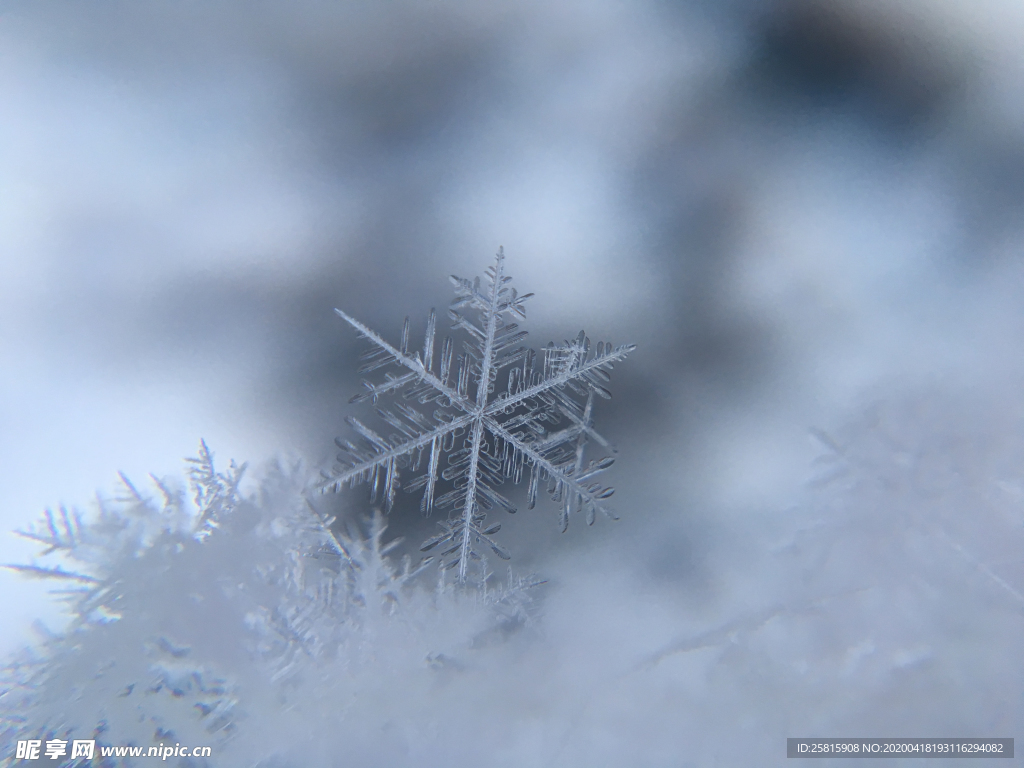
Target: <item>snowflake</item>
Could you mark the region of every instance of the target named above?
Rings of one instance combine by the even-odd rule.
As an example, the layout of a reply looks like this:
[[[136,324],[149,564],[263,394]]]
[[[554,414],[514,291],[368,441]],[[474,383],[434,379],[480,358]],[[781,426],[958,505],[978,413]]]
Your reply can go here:
[[[593,352],[585,333],[559,347],[551,343],[539,353],[519,346],[526,336],[512,319],[525,319],[524,303],[532,294],[518,295],[507,275],[501,248],[482,288],[480,277],[472,281],[452,276],[456,297],[448,310],[455,330],[466,332],[458,356],[451,336],[442,342],[439,360],[435,355],[436,313],[429,314],[422,352],[410,352],[410,323],[407,317],[397,348],[356,319],[336,308],[336,312],[374,346],[363,356],[362,374],[391,366],[381,383],[363,382],[366,391],[351,399],[376,403],[385,395],[400,394],[393,410],[377,409],[378,416],[396,432],[384,437],[353,417],[346,420],[358,435],[354,441],[335,441],[342,450],[333,474],[324,474],[320,489],[337,491],[347,484],[370,483],[372,502],[381,495],[388,510],[393,504],[402,468],[418,474],[404,489],[411,492],[423,489],[421,511],[428,516],[434,508],[451,508],[451,517],[441,524],[443,531],[422,545],[423,552],[446,544],[440,555],[442,570],[458,568],[458,580],[465,583],[470,562],[482,560],[477,548],[482,542],[504,560],[510,555],[491,538],[501,524],[484,527],[485,511],[497,507],[515,513],[515,506],[497,490],[506,479],[518,485],[529,468],[528,503],[532,510],[542,482],[560,509],[560,523],[564,532],[572,515],[582,511],[591,525],[597,511],[616,519],[604,502],[614,491],[594,479],[614,463],[610,457],[584,462],[585,447],[592,440],[614,452],[608,442],[593,429],[594,395],[608,399],[609,370],[636,347],[599,342]],[[437,496],[442,481],[451,488]]]

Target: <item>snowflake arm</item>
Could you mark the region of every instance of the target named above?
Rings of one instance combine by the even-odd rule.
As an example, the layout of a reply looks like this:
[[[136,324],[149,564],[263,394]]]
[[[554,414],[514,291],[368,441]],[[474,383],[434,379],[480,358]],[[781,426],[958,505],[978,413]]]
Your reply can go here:
[[[344,484],[369,481],[371,488],[371,501],[375,501],[383,478],[383,498],[389,510],[393,504],[398,482],[398,460],[430,446],[430,468],[422,483],[408,486],[408,490],[415,490],[425,483],[427,487],[424,511],[429,512],[433,505],[426,500],[432,497],[437,478],[439,449],[446,438],[462,428],[472,423],[472,417],[467,415],[423,433],[410,435],[410,439],[404,441],[385,439],[352,417],[345,419],[363,439],[359,445],[346,441],[335,441],[344,452],[338,457],[343,469],[332,476],[325,476],[322,489],[338,492]],[[386,411],[378,411],[384,420],[393,423],[394,414]]]
[[[577,443],[573,465],[568,467],[547,459],[543,453],[520,441],[496,424],[490,423],[488,428],[511,445],[533,463],[530,485],[530,509],[534,506],[540,480],[549,479],[554,482],[553,500],[563,502],[560,521],[563,532],[567,529],[570,513],[582,507],[586,509],[588,524],[593,524],[596,511],[600,511],[611,519],[619,519],[600,503],[615,493],[612,487],[603,488],[597,483],[583,483],[611,466],[615,460],[607,457],[599,461],[591,462],[582,473],[582,444]]]
[[[471,409],[471,404],[459,393],[447,385],[447,366],[442,366],[442,374],[440,378],[434,375],[430,368],[432,359],[434,318],[433,310],[428,321],[428,328],[423,359],[408,354],[409,317],[404,321],[402,349],[397,349],[365,325],[336,308],[334,311],[358,330],[360,334],[378,347],[371,355],[379,357],[361,368],[361,372],[368,372],[392,363],[397,363],[409,369],[412,373],[399,378],[393,378],[380,385],[369,385],[370,392],[353,397],[353,402],[370,397],[375,402],[378,397],[414,381],[421,381],[460,405],[465,410]]]

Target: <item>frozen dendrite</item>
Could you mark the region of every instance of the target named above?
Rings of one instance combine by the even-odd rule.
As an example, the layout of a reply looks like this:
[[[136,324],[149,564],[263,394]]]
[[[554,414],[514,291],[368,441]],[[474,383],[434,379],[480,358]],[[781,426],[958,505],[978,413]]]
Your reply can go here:
[[[162,499],[158,502],[148,498],[123,474],[121,492],[112,500],[98,500],[97,515],[85,520],[76,509],[47,510],[38,523],[18,534],[41,545],[39,563],[3,567],[57,584],[72,619],[65,632],[47,635],[33,653],[25,655],[20,662],[0,670],[0,738],[65,739],[73,731],[76,738],[95,739],[99,745],[148,741],[175,733],[179,739],[224,739],[234,728],[235,695],[231,687],[201,659],[189,637],[192,627],[207,629],[216,625],[201,611],[212,602],[231,568],[205,540],[228,521],[241,501],[237,488],[245,468],[232,464],[229,472],[216,472],[209,448],[203,443],[189,473],[198,508],[190,509],[182,492],[153,477]]]
[[[458,581],[466,582],[469,562],[482,559],[478,547],[483,543],[504,560],[510,556],[492,537],[501,524],[485,525],[485,511],[497,507],[515,513],[515,506],[497,489],[506,479],[517,485],[527,473],[528,505],[532,509],[542,483],[560,508],[560,524],[564,531],[572,514],[582,511],[592,525],[597,510],[614,518],[604,502],[614,491],[594,479],[614,463],[611,457],[585,461],[585,448],[591,439],[610,450],[610,444],[593,429],[594,396],[609,398],[609,370],[636,347],[599,342],[594,350],[584,332],[559,347],[551,343],[538,354],[519,345],[527,335],[513,320],[525,318],[524,301],[533,294],[518,295],[505,272],[504,254],[500,248],[484,283],[451,276],[457,294],[448,311],[455,330],[465,332],[460,345],[449,336],[442,342],[439,356],[435,356],[436,313],[429,314],[422,351],[410,351],[410,323],[407,317],[397,348],[346,312],[334,310],[374,346],[363,357],[362,373],[389,368],[382,382],[363,381],[366,391],[353,398],[353,402],[398,395],[391,408],[377,408],[377,415],[395,431],[385,436],[352,417],[347,421],[358,435],[354,441],[336,441],[342,450],[333,473],[324,475],[321,489],[337,491],[346,484],[369,482],[373,501],[380,494],[390,510],[403,468],[415,475],[404,490],[422,491],[421,510],[429,515],[435,507],[452,510],[441,533],[424,543],[424,552],[440,545],[442,569],[458,568]]]

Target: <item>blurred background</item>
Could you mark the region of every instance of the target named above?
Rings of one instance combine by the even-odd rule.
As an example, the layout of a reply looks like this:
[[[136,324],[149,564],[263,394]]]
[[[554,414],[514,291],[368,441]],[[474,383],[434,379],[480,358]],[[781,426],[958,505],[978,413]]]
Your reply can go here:
[[[533,292],[527,325],[535,348],[586,329],[591,338],[639,345],[617,372],[597,425],[621,450],[613,476],[621,522],[557,533],[554,513],[517,518],[508,535],[521,566],[562,578],[592,551],[614,551],[630,582],[672,592],[691,610],[715,611],[749,559],[759,521],[797,504],[817,454],[807,429],[849,423],[877,398],[898,398],[921,387],[962,393],[936,411],[954,419],[962,401],[986,408],[991,429],[1016,435],[1024,273],[1024,6],[1012,0],[888,0],[453,2],[104,2],[81,4],[4,1],[0,12],[0,529],[15,529],[57,503],[87,506],[95,491],[111,494],[119,469],[136,480],[176,473],[204,437],[220,459],[259,463],[281,453],[303,457],[313,471],[330,464],[359,380],[354,371],[362,344],[331,310],[338,306],[394,340],[407,314],[420,335],[428,311],[451,300],[447,275],[480,276],[501,244],[519,292]],[[60,626],[43,586],[1,571],[0,650],[28,642],[33,618]],[[4,534],[0,562],[27,562],[34,549]],[[396,516],[393,531],[424,528],[413,514]]]

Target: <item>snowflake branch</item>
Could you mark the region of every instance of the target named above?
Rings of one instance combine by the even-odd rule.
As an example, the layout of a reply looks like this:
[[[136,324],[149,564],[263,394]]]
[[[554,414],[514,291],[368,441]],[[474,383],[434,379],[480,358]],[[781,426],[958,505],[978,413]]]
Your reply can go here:
[[[386,464],[410,453],[471,423],[474,418],[474,414],[467,414],[443,425],[439,425],[433,431],[391,447],[380,437],[381,442],[386,448],[374,456],[351,466],[343,471],[325,478],[319,487],[324,491],[331,490],[337,493],[345,483],[364,476]],[[343,445],[346,450],[351,450],[355,446]],[[349,419],[350,423],[354,422],[362,426],[354,419]]]
[[[372,330],[354,318],[348,315],[339,309],[335,308],[335,312],[343,319],[359,331],[361,335],[388,352],[396,362],[411,370],[416,376],[450,399],[452,403],[458,405],[465,411],[472,410],[473,405],[455,390],[449,387],[426,367],[418,357],[405,354],[391,345]]]
[[[563,386],[572,381],[586,377],[594,371],[614,362],[624,359],[628,354],[636,349],[636,345],[623,345],[597,356],[575,368],[558,373],[516,393],[498,396],[485,412],[489,416],[496,412],[513,406],[527,399],[544,393],[554,387]],[[599,393],[604,391],[602,386]]]
[[[488,430],[510,443],[516,449],[533,461],[536,466],[558,482],[571,489],[575,494],[614,521],[620,518],[598,502],[609,497],[615,492],[613,488],[602,488],[596,484],[585,486],[578,481],[591,477],[609,467],[612,460],[607,459],[594,463],[592,469],[578,478],[566,473],[559,467],[550,461],[532,447],[517,438],[492,419],[485,419]],[[562,531],[566,529],[568,522],[568,516],[564,514]]]

